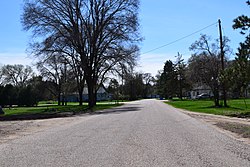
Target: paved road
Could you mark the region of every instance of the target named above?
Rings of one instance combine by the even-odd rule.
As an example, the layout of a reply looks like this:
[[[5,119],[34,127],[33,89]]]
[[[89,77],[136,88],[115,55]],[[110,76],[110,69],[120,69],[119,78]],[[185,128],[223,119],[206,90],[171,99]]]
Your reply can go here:
[[[124,105],[124,106],[118,109],[83,117],[71,123],[66,124],[62,126],[56,126],[46,130],[11,141],[0,145],[0,166],[3,167],[51,167],[66,167],[70,166],[89,167],[125,167],[129,166],[134,167],[174,167],[183,166],[204,167],[209,166],[220,167],[224,167],[228,166],[233,167],[250,167],[250,146],[235,140],[219,132],[205,123],[192,118],[165,104],[159,101],[153,100],[143,100]]]

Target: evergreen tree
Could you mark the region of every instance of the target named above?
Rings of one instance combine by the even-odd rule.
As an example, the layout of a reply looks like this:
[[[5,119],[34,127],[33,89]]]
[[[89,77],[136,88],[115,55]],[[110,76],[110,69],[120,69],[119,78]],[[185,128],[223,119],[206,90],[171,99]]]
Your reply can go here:
[[[176,87],[178,80],[177,82],[175,67],[174,63],[170,60],[169,60],[165,62],[164,68],[158,79],[157,84],[157,91],[160,96],[168,99],[173,97],[174,96],[177,89],[177,87]]]

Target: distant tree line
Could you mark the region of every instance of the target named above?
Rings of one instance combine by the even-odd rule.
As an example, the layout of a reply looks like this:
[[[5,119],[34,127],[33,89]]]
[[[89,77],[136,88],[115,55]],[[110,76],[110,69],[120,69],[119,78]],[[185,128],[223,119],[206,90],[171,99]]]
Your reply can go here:
[[[40,76],[36,76],[31,67],[17,64],[15,65],[5,65],[0,68],[0,105],[3,107],[10,107],[14,105],[21,106],[34,106],[38,104],[38,102],[43,100],[46,101],[52,100],[58,102],[58,105],[66,105],[67,103],[66,96],[71,94],[77,92],[79,88],[79,84],[77,83],[80,78],[75,76],[74,71],[70,66],[57,60],[53,62],[53,59],[48,59],[48,63],[40,65],[41,61],[37,64],[37,68],[40,73]],[[123,70],[123,73],[119,73],[119,77],[110,78],[105,80],[104,86],[107,92],[112,95],[112,100],[135,100],[143,98],[149,98],[155,95],[154,86],[154,77],[149,73],[144,73],[134,72],[127,70]],[[60,58],[59,56],[53,58]],[[119,79],[123,81],[118,82]],[[80,106],[82,102],[79,101]]]
[[[244,44],[239,44],[241,45],[238,49],[235,60],[231,60],[225,59],[225,71],[222,72],[221,67],[221,59],[217,40],[213,43],[210,37],[206,35],[201,35],[200,39],[196,41],[191,45],[190,50],[195,52],[189,59],[186,64],[179,53],[176,62],[172,62],[171,60],[166,61],[164,67],[163,71],[159,72],[157,77],[157,82],[156,86],[158,94],[162,97],[167,98],[171,98],[177,96],[181,98],[184,96],[190,96],[186,93],[198,86],[203,85],[207,86],[212,90],[215,106],[220,106],[220,102],[222,87],[222,82],[226,80],[226,88],[228,97],[234,98],[245,97],[245,92],[249,85],[250,81],[250,75],[249,70],[250,65],[249,52]],[[230,47],[226,44],[230,41],[224,36],[224,50],[226,55],[230,55],[232,53]]]
[[[37,105],[38,102],[43,99],[44,91],[45,86],[44,88],[43,82],[41,77],[36,77],[31,67],[30,66],[16,65],[5,65],[0,68],[0,104],[2,107],[15,105],[22,106],[32,106]]]
[[[34,95],[34,91],[31,86],[23,87],[18,87],[8,84],[9,85],[1,86],[0,87],[0,105],[3,107],[8,107],[6,106],[12,107],[13,105],[24,106],[33,106],[37,104],[38,103],[38,99],[36,99]]]
[[[109,83],[107,88],[108,92],[112,94],[113,95],[113,99],[118,100],[135,100],[148,98],[155,97],[156,94],[154,84],[155,86],[155,80],[153,76],[149,73],[136,72],[136,73],[131,72],[123,75],[122,78],[123,81],[119,83],[116,79],[111,79]]]
[[[190,84],[186,75],[187,69],[187,68],[183,58],[182,60],[182,55],[178,53],[177,57],[176,58],[176,62],[172,62],[171,60],[167,60],[162,71],[159,71],[158,75],[156,77],[156,91],[160,96],[160,97],[168,99],[172,99],[172,97],[176,97],[177,95],[181,100],[185,91],[189,90],[190,86]]]

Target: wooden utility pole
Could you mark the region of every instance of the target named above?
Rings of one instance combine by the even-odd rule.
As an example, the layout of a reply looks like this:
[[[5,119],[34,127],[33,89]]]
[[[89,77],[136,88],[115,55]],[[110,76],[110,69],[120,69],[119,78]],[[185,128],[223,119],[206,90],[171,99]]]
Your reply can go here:
[[[218,20],[219,26],[219,31],[220,39],[220,43],[221,59],[221,68],[223,69],[221,69],[223,76],[224,74],[225,67],[224,62],[224,57],[223,42],[222,30],[221,25],[221,21],[220,19]],[[224,107],[227,107],[227,96],[226,94],[225,81],[223,77],[222,85],[223,95]]]

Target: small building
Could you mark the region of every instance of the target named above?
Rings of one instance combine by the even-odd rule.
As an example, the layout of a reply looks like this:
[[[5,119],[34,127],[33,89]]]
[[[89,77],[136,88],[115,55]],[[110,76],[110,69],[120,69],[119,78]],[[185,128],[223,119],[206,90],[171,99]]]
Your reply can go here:
[[[97,93],[97,101],[103,101],[110,100],[111,98],[111,96],[102,85],[98,90]],[[70,93],[66,95],[66,101],[69,102],[79,102],[79,94],[76,92],[72,93]],[[86,88],[88,87],[84,88],[82,96],[83,101],[87,102],[88,100],[88,88]]]
[[[192,90],[188,92],[188,95],[190,99],[194,99],[199,95],[204,93],[210,95],[212,98],[213,94],[212,91],[210,87],[204,84],[205,85],[195,85]]]

